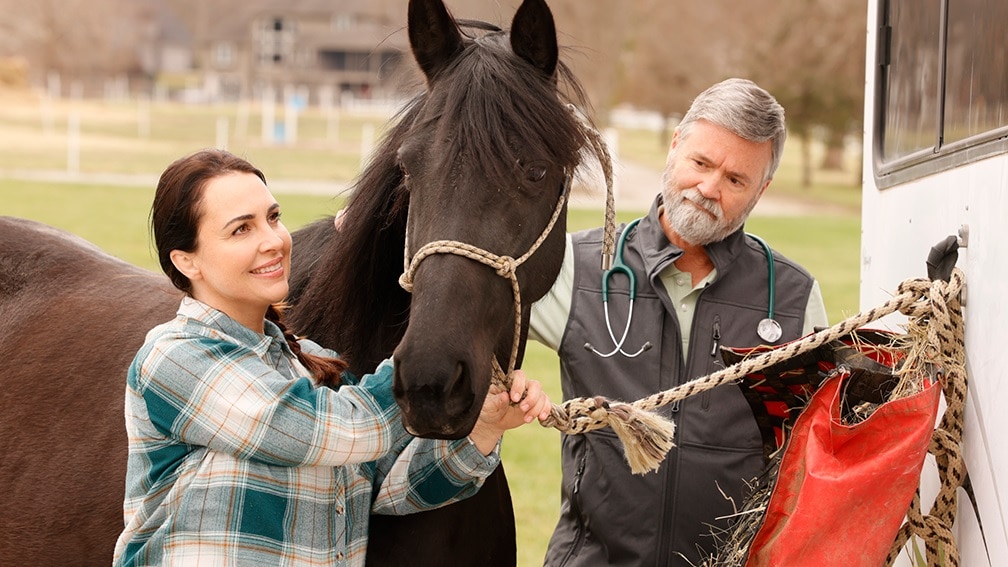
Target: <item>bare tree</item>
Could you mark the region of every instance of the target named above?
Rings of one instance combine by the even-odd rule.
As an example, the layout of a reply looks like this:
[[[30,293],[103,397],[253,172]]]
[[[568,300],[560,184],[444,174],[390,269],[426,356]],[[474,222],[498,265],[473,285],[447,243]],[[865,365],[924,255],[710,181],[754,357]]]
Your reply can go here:
[[[622,88],[626,79],[626,55],[633,32],[633,3],[605,2],[585,2],[581,0],[557,0],[550,3],[557,22],[558,38],[565,60],[584,86],[594,107],[594,118],[599,125],[607,124],[611,109],[622,101]]]
[[[790,132],[800,138],[802,153],[801,185],[808,188],[812,182],[812,162],[811,147],[817,128],[826,132],[825,140],[832,165],[838,164],[846,136],[859,129],[861,123],[864,79],[866,0],[780,0],[775,11],[778,17],[770,33],[754,49],[751,67],[765,87],[773,93],[786,109]]]
[[[55,71],[68,78],[81,80],[96,76],[107,76],[134,71],[137,67],[138,17],[137,3],[130,0],[36,0],[29,2],[14,0],[4,0],[0,7],[7,18],[0,31],[4,37],[4,50],[24,56],[29,62],[34,76],[38,77]]]
[[[564,58],[587,89],[597,123],[606,124],[611,108],[624,103],[659,112],[671,126],[696,94],[713,82],[729,76],[749,76],[767,88],[785,105],[792,134],[802,140],[805,155],[803,183],[811,183],[811,141],[820,131],[828,148],[826,166],[835,166],[844,137],[860,128],[862,102],[866,0],[709,0],[705,2],[671,2],[667,0],[630,0],[623,2],[548,0],[555,17]],[[263,10],[324,5],[326,9],[354,9],[365,2],[405,28],[406,0],[11,0],[0,0],[0,55],[22,55],[28,60],[35,82],[53,70],[72,80],[141,70],[138,45],[158,36],[149,32],[154,8],[169,8],[187,26],[198,68],[209,52],[212,36],[225,28],[243,25]],[[457,17],[483,20],[507,28],[521,0],[445,0]],[[666,136],[657,141],[667,146]]]
[[[595,109],[583,109],[592,112],[597,122],[604,124],[612,107],[621,101],[620,87],[624,82],[624,59],[631,32],[632,17],[637,0],[628,3],[569,0],[549,0],[549,5],[554,17],[563,60],[573,71],[585,88]],[[509,27],[511,19],[522,0],[446,0],[446,4],[456,17],[482,20],[505,28]]]

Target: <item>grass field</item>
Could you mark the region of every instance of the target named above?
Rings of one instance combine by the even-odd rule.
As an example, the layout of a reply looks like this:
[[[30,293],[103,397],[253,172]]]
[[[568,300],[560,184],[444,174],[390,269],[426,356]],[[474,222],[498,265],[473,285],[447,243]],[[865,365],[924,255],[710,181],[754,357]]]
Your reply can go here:
[[[154,187],[28,181],[2,172],[29,169],[58,170],[66,168],[67,145],[58,133],[66,127],[67,113],[76,105],[82,118],[80,171],[155,175],[172,160],[197,148],[214,145],[214,122],[223,114],[235,125],[243,111],[235,108],[189,107],[154,103],[148,136],[137,135],[136,103],[52,102],[49,132],[37,100],[19,100],[0,106],[0,214],[35,219],[82,236],[113,255],[154,271],[157,265],[148,242],[147,220]],[[860,226],[856,208],[858,191],[835,174],[822,173],[823,182],[806,191],[796,186],[798,164],[792,153],[787,153],[773,190],[806,200],[817,199],[849,204],[851,213],[818,217],[752,217],[746,229],[761,235],[782,253],[806,266],[820,281],[832,323],[857,312]],[[540,564],[559,508],[559,432],[531,425],[509,433],[504,446],[504,459],[516,508],[520,566]],[[337,136],[331,133],[332,122],[318,111],[306,113],[301,142],[293,146],[272,146],[259,142],[254,135],[231,133],[231,149],[248,157],[274,179],[311,179],[346,180],[355,175],[360,165],[361,132],[371,123],[377,138],[383,125],[380,119],[341,117]],[[339,209],[343,200],[329,195],[278,194],[287,226],[292,230]],[[555,401],[560,399],[557,356],[537,344],[530,344],[524,366],[530,375],[541,380]],[[642,161],[663,160],[664,152],[653,133],[625,132],[621,148]],[[572,230],[600,225],[602,217],[600,210],[571,210],[567,226]],[[639,217],[646,211],[619,211],[620,221]],[[246,117],[248,132],[258,118]]]

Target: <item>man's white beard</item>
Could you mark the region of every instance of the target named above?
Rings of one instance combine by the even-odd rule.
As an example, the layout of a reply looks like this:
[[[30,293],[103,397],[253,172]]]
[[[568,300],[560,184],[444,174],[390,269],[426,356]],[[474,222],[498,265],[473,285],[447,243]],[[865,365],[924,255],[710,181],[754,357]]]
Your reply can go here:
[[[717,201],[704,197],[697,187],[679,190],[675,181],[667,169],[662,174],[665,217],[674,231],[688,243],[696,245],[705,245],[722,240],[740,228],[758,201],[760,194],[758,193],[735,220],[725,219],[723,210]]]

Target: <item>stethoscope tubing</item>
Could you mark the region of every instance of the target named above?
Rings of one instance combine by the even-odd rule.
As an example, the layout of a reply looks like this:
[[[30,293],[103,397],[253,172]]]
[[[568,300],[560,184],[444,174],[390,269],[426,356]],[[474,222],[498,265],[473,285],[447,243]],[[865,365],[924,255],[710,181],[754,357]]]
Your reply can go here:
[[[768,268],[768,313],[767,318],[773,320],[775,313],[775,269],[773,252],[767,243],[760,237],[754,234],[747,233],[745,234],[761,245],[767,258]]]
[[[630,222],[624,229],[619,238],[613,262],[610,268],[603,271],[602,280],[602,298],[607,329],[610,338],[615,346],[613,350],[607,353],[603,353],[595,348],[589,343],[585,343],[584,347],[603,358],[609,358],[618,353],[622,354],[628,358],[635,358],[651,347],[650,341],[644,343],[635,353],[629,353],[624,350],[623,346],[628,335],[629,327],[632,320],[636,291],[636,277],[632,269],[624,263],[623,254],[627,237],[631,231],[642,219],[638,218]],[[622,274],[627,277],[629,284],[629,305],[627,319],[621,338],[617,340],[612,328],[608,302],[609,296],[609,279],[616,274]]]
[[[610,338],[614,345],[614,349],[606,354],[600,351],[587,342],[583,345],[586,349],[603,358],[609,358],[619,353],[629,358],[635,358],[652,347],[651,341],[645,342],[635,353],[629,353],[623,349],[633,316],[633,311],[636,294],[636,277],[634,271],[624,262],[623,255],[628,235],[642,219],[638,218],[627,224],[619,237],[612,266],[602,272],[602,300],[607,330]],[[757,327],[757,333],[762,339],[771,343],[776,342],[782,334],[780,325],[775,319],[775,263],[773,251],[763,239],[753,234],[745,233],[762,247],[767,260],[768,270],[768,302],[767,317],[761,321]],[[609,307],[609,279],[616,274],[622,274],[627,277],[629,288],[629,304],[626,323],[618,341],[612,328]]]

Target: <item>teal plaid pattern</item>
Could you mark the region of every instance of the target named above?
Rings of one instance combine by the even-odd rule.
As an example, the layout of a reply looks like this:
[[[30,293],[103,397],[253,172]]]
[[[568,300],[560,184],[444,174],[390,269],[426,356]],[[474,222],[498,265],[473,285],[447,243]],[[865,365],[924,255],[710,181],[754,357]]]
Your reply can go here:
[[[129,449],[124,508],[125,528],[116,545],[114,565],[364,565],[369,519],[371,513],[405,514],[436,507],[474,494],[500,461],[497,451],[485,458],[467,439],[452,442],[413,438],[402,428],[400,412],[391,395],[392,365],[388,360],[360,380],[346,372],[340,389],[316,387],[289,348],[279,328],[267,321],[265,334],[256,333],[210,307],[190,298],[183,299],[175,319],[151,330],[128,371],[125,410]],[[309,353],[336,355],[305,339],[301,347]]]

